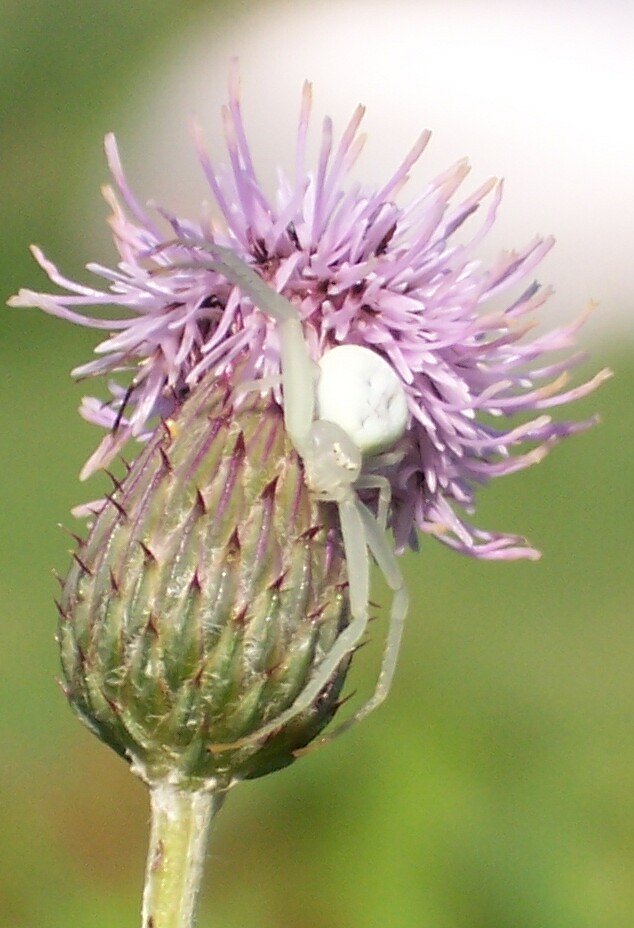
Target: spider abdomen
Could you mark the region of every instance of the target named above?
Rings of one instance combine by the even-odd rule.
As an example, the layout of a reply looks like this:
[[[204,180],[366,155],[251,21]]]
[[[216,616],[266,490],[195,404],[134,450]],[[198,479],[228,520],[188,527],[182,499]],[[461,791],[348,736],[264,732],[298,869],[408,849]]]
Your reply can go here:
[[[320,375],[316,390],[317,411],[319,419],[334,423],[339,426],[365,455],[373,455],[392,447],[405,431],[408,419],[407,397],[401,381],[389,363],[377,353],[366,347],[355,345],[339,345],[326,352],[319,361]]]

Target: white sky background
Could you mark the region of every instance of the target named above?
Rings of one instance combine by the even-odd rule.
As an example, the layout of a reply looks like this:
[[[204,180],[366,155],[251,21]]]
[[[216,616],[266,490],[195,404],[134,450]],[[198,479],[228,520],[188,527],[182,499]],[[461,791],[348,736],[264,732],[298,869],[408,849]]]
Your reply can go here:
[[[130,121],[117,132],[132,185],[143,199],[153,197],[187,216],[198,217],[201,199],[208,195],[192,151],[189,119],[194,111],[203,120],[215,162],[225,161],[218,110],[225,99],[229,58],[239,56],[246,127],[266,189],[273,191],[276,164],[291,165],[302,81],[308,77],[314,84],[313,147],[316,151],[322,115],[330,114],[341,132],[357,103],[365,103],[368,143],[354,171],[354,178],[373,186],[386,180],[424,127],[434,130],[432,139],[400,201],[420,191],[432,176],[467,154],[473,171],[461,189],[465,196],[492,174],[506,177],[505,199],[483,255],[490,259],[499,249],[523,246],[535,233],[555,235],[559,243],[540,269],[539,280],[555,283],[556,294],[544,310],[569,320],[593,298],[602,305],[587,327],[585,342],[598,332],[634,336],[634,0],[383,0],[281,0],[242,5],[242,12],[223,19],[206,12],[189,35],[178,32],[141,87],[130,89]]]

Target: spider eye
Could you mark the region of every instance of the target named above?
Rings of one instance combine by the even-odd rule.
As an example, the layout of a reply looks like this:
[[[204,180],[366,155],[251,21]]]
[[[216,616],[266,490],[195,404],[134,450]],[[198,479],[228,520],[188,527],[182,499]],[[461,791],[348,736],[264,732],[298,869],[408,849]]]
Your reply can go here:
[[[408,419],[407,397],[402,383],[388,362],[369,348],[353,345],[342,345],[334,348],[324,354],[319,363],[320,375],[316,390],[317,412],[319,418],[339,425],[364,454],[376,454],[392,446],[404,434]]]

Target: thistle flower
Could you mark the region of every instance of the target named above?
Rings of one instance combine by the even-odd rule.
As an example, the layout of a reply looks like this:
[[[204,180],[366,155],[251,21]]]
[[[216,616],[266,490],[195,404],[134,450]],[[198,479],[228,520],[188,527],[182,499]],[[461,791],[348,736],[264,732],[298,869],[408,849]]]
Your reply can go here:
[[[66,292],[55,295],[23,290],[9,302],[14,306],[34,306],[63,319],[110,333],[96,348],[99,358],[72,371],[76,378],[123,373],[125,382],[110,381],[111,401],[84,398],[81,415],[108,431],[82,471],[84,478],[111,461],[130,438],[146,439],[206,377],[280,378],[280,353],[276,324],[210,266],[207,242],[230,248],[297,307],[311,355],[315,360],[340,343],[367,346],[387,359],[406,389],[410,417],[398,464],[383,468],[392,490],[390,521],[398,549],[416,545],[416,527],[465,554],[491,559],[539,556],[523,538],[475,529],[463,516],[473,512],[478,485],[537,463],[555,442],[595,422],[553,421],[546,411],[590,393],[610,373],[604,370],[583,385],[567,388],[568,373],[584,356],[576,352],[561,360],[561,352],[570,348],[583,319],[526,341],[534,313],[551,294],[531,279],[535,268],[554,243],[551,238],[535,238],[520,250],[504,253],[488,268],[475,258],[476,250],[495,220],[503,185],[492,178],[458,203],[451,200],[470,171],[464,160],[434,179],[413,203],[401,208],[395,199],[431,136],[425,131],[386,184],[373,192],[346,181],[365,141],[359,130],[364,108],[358,107],[335,149],[331,120],[325,119],[316,172],[307,171],[305,152],[312,88],[304,86],[297,136],[294,176],[281,175],[274,199],[269,199],[258,181],[240,110],[238,81],[234,73],[223,117],[230,168],[215,169],[196,129],[199,160],[219,214],[196,223],[177,218],[162,207],[144,210],[128,186],[112,134],[105,139],[108,161],[121,201],[109,186],[103,193],[113,212],[111,225],[120,260],[116,270],[90,263],[88,269],[109,283],[104,292],[67,280],[37,247],[32,252],[51,280]],[[110,306],[124,313],[113,319],[91,318],[85,308]],[[458,239],[457,233],[478,210],[483,217],[470,238]],[[505,310],[490,307],[508,293]],[[513,424],[493,428],[492,416]],[[529,418],[518,426],[518,413]]]

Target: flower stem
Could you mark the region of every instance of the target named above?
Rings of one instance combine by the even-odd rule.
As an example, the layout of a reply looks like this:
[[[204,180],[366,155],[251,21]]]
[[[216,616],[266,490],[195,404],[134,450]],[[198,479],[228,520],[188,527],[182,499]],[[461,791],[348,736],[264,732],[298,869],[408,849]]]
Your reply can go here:
[[[209,789],[187,790],[164,781],[150,787],[151,809],[151,829],[143,901],[142,928],[194,928],[199,890],[202,878],[211,822],[223,803],[226,793]]]

